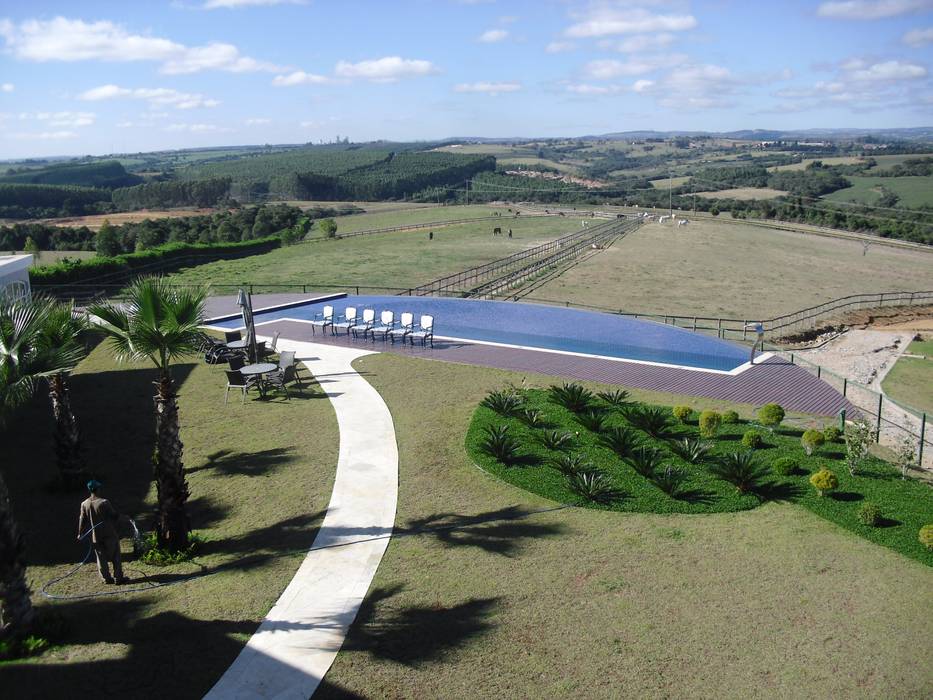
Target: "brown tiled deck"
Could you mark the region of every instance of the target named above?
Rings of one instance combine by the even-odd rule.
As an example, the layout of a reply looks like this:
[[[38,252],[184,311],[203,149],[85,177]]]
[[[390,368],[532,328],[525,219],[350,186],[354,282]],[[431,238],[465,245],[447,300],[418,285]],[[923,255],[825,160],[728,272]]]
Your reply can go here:
[[[441,340],[435,340],[435,348],[386,343],[349,339],[344,335],[336,338],[329,333],[313,335],[309,324],[284,320],[261,324],[257,328],[257,335],[270,336],[277,330],[286,338],[303,341],[354,346],[370,346],[376,350],[435,360],[552,375],[643,389],[719,399],[757,405],[773,401],[790,410],[830,416],[845,408],[850,412],[856,410],[831,386],[799,367],[774,357],[735,376],[629,362],[572,356],[556,353]]]

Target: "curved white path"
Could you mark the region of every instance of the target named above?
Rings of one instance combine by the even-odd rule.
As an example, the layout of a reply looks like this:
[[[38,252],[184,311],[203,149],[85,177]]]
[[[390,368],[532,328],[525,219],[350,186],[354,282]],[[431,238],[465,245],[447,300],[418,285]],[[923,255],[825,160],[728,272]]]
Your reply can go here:
[[[398,454],[393,422],[388,409],[378,392],[350,366],[353,359],[373,353],[358,349],[280,340],[279,349],[296,350],[297,358],[310,369],[333,404],[339,425],[339,455],[333,492],[325,518],[309,552],[294,577],[232,665],[205,698],[266,698],[306,700],[313,694],[335,658],[367,592],[390,539],[395,519],[398,484]]]

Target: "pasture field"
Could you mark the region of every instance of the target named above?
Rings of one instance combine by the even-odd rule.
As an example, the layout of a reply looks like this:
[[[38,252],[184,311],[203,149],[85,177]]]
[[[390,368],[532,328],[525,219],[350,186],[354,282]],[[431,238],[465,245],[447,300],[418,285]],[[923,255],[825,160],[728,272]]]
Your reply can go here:
[[[838,157],[814,158],[807,158],[798,163],[769,167],[770,172],[803,170],[809,165],[814,162],[819,161],[826,165],[851,165],[864,162],[864,158],[856,156],[842,156]]]
[[[338,208],[344,206],[355,206],[369,213],[388,211],[438,208],[442,206],[434,203],[395,201],[366,202],[362,201],[328,201],[306,200],[286,200],[282,203],[305,209],[317,207],[326,208]]]
[[[410,209],[391,210],[387,206],[384,211],[377,210],[369,213],[335,217],[338,227],[337,234],[364,230],[452,220],[491,217],[497,212],[502,214],[502,226],[509,226],[515,219],[509,215],[506,207],[494,207],[487,205],[465,205],[463,206],[433,207]],[[488,225],[490,233],[493,227],[501,224],[497,221],[483,222]]]
[[[532,297],[545,300],[574,302],[636,312],[740,318],[769,318],[839,297],[862,292],[928,289],[933,281],[933,253],[874,245],[864,256],[862,243],[748,225],[693,219],[687,227],[675,227],[653,223],[645,225],[612,246],[572,268],[533,292]]]
[[[434,241],[428,241],[428,230],[375,234],[338,240],[329,240],[299,244],[244,258],[203,264],[171,275],[174,282],[193,284],[300,284],[330,286],[354,285],[393,288],[409,288],[442,276],[497,259],[577,230],[580,222],[560,217],[548,217],[508,219],[503,217],[501,224],[504,233],[511,226],[515,237],[491,236],[493,226],[500,222],[485,221],[444,227],[434,231]],[[359,225],[360,229],[374,227],[371,220],[369,225]],[[375,218],[382,225],[388,225],[385,219]],[[357,215],[351,219],[362,219],[365,215]]]
[[[393,414],[399,445],[400,489],[395,533],[361,610],[319,693],[322,698],[373,697],[585,697],[589,698],[640,697],[906,697],[926,694],[930,681],[926,655],[933,636],[927,617],[933,573],[927,566],[858,537],[794,504],[770,503],[750,511],[699,516],[612,513],[585,508],[564,507],[504,483],[473,466],[464,449],[464,437],[475,405],[490,390],[522,382],[523,374],[381,354],[362,358],[354,364],[380,392]],[[635,392],[635,398],[671,405],[683,398]],[[529,386],[546,386],[560,379],[530,375]],[[696,407],[733,408],[724,404],[686,399]]]
[[[853,202],[871,205],[877,203],[882,195],[879,188],[883,186],[898,195],[899,200],[896,206],[902,208],[914,208],[924,206],[933,206],[933,176],[912,176],[890,177],[864,176],[850,176],[846,178],[852,183],[851,187],[835,191],[823,197],[823,199],[836,202]]]
[[[559,162],[534,156],[529,156],[515,155],[507,157],[497,157],[497,165],[508,167],[518,166],[518,165],[551,167],[563,173],[574,174],[578,172],[578,168],[566,162]]]
[[[698,192],[695,194],[702,197],[715,199],[728,198],[739,200],[757,200],[774,199],[788,194],[787,192],[770,188],[762,188],[742,187],[722,190],[718,191]]]
[[[467,154],[495,155],[496,156],[517,156],[524,152],[529,152],[532,150],[527,147],[514,147],[507,144],[453,144],[437,148],[432,150],[443,152]]]
[[[56,226],[77,227],[85,226],[94,231],[98,231],[105,221],[109,221],[113,225],[119,225],[127,223],[136,223],[148,219],[177,218],[215,214],[217,210],[209,208],[190,208],[188,209],[153,210],[144,210],[72,217],[38,220],[38,222]]]
[[[34,258],[33,265],[38,267],[56,264],[66,258],[71,260],[92,258],[96,255],[96,251],[40,251],[39,255],[32,253]],[[18,254],[26,253],[28,251],[12,251]]]
[[[930,154],[901,154],[897,155],[876,155],[870,156],[878,163],[867,172],[876,172],[889,169],[895,165],[902,164],[907,160],[930,157]]]
[[[678,187],[688,182],[691,178],[688,176],[678,176],[680,177],[669,178],[663,178],[650,181],[650,184],[656,189],[662,189],[667,190],[669,186]]]
[[[917,410],[925,412],[933,416],[933,341],[928,340],[922,341],[914,340],[908,348],[906,352],[923,357],[900,357],[882,381],[883,391],[893,399]]]

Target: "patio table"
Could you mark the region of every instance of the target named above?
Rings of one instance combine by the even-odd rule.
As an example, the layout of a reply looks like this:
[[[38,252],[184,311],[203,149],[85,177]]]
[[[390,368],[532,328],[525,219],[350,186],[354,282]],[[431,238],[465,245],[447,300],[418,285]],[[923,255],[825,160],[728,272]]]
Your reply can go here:
[[[257,376],[259,379],[259,387],[261,396],[265,398],[265,384],[262,379],[263,375],[276,371],[278,366],[272,363],[256,363],[247,365],[238,370],[245,376]]]

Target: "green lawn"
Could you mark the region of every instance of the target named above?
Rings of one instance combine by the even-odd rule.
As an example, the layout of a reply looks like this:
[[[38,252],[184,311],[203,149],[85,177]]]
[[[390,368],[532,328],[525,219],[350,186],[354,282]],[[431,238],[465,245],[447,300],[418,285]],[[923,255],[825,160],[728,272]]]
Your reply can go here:
[[[906,352],[918,355],[924,355],[924,357],[900,357],[882,381],[883,391],[893,399],[917,410],[925,412],[933,416],[933,340],[919,341],[914,340],[908,348]]]
[[[345,239],[305,243],[245,258],[204,264],[171,275],[177,283],[252,284],[363,285],[377,287],[402,288],[412,287],[442,276],[491,261],[534,246],[578,229],[578,222],[559,217],[520,218],[516,219],[503,218],[501,222],[487,221],[444,227],[434,231],[434,240],[429,242],[427,230],[375,234]],[[513,230],[514,236],[511,240],[506,236],[492,237],[492,230],[496,225]],[[369,215],[359,215],[349,219],[356,220]],[[389,214],[375,217],[384,221]],[[435,210],[426,213],[438,216]]]
[[[122,541],[127,574],[137,582],[143,574],[159,582],[198,572],[209,574],[196,580],[143,593],[85,600],[49,602],[37,594],[43,583],[66,572],[86,554],[86,546],[75,543],[78,506],[86,494],[49,491],[55,473],[48,399],[41,396],[17,415],[3,437],[3,458],[0,468],[10,488],[16,515],[27,539],[28,577],[38,609],[59,613],[70,624],[62,645],[30,660],[0,664],[3,697],[85,697],[102,691],[115,697],[200,698],[233,660],[293,575],[315,535],[329,501],[337,457],[337,425],[330,403],[319,390],[288,401],[247,401],[245,406],[232,392],[229,405],[223,405],[224,367],[192,362],[176,365],[185,463],[191,492],[190,514],[194,530],[208,540],[194,563],[159,569],[131,560],[129,539]],[[82,430],[88,464],[116,506],[146,528],[150,524],[155,500],[150,470],[154,433],[151,395],[155,372],[143,366],[114,364],[105,346],[98,346],[80,366],[72,380],[71,396]],[[87,566],[52,590],[59,595],[114,591],[98,582],[95,567]]]
[[[358,214],[336,218],[338,225],[338,234],[357,231],[424,223],[439,222],[450,220],[488,217],[493,216],[495,212],[500,212],[504,215],[508,215],[507,208],[474,205],[432,207],[416,209],[404,209],[392,211]],[[490,226],[489,231],[496,222],[488,222]]]
[[[922,176],[881,177],[873,176],[851,176],[847,178],[853,186],[827,194],[823,199],[838,202],[854,202],[866,204],[876,204],[882,195],[879,188],[883,186],[898,195],[899,200],[896,206],[900,208],[914,208],[933,204],[933,177]]]
[[[917,697],[929,694],[928,652],[933,636],[928,620],[933,577],[931,568],[864,539],[792,503],[769,503],[745,512],[699,515],[624,513],[560,506],[477,470],[465,452],[464,438],[476,405],[488,391],[522,379],[520,374],[378,354],[355,362],[385,398],[393,414],[400,450],[400,491],[396,531],[360,613],[318,696],[326,698],[365,697],[445,698],[614,697]],[[639,400],[671,404],[680,398],[633,391]],[[548,385],[552,378],[529,376],[530,385]],[[696,401],[696,407],[718,404]]]

